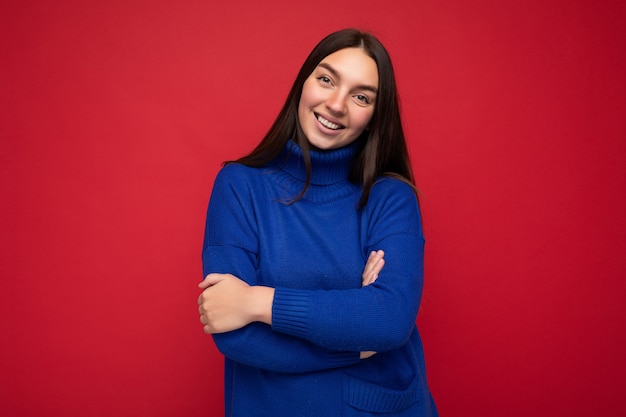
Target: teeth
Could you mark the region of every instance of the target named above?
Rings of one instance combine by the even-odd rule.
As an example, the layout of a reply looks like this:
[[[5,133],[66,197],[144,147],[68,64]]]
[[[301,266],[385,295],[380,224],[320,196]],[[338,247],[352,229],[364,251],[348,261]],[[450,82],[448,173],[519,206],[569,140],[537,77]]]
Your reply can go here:
[[[331,122],[321,116],[317,115],[317,118],[320,123],[326,127],[330,129],[336,130],[340,128],[341,126],[337,124]]]

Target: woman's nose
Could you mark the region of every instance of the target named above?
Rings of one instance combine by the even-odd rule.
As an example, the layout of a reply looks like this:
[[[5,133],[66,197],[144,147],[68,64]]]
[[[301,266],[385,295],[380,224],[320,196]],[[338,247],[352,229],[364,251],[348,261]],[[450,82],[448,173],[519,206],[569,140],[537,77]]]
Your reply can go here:
[[[334,113],[342,114],[345,113],[346,109],[345,96],[340,92],[335,90],[328,98],[326,102],[326,107]]]

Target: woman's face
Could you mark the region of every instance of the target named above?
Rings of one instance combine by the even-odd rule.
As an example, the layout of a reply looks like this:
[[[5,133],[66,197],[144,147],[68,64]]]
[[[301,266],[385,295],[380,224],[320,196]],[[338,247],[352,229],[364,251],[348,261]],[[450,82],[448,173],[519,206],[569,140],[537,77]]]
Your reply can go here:
[[[374,60],[359,48],[346,48],[331,54],[324,58],[304,83],[298,109],[298,116],[301,127],[310,144],[314,147],[323,150],[333,149],[345,146],[356,140],[367,127],[373,115],[379,83],[377,66]]]

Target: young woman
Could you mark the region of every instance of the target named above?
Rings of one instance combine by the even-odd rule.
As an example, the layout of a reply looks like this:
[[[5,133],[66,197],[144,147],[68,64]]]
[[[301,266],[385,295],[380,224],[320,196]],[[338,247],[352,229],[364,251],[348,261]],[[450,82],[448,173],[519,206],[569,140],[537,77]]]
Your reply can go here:
[[[267,135],[249,155],[225,165],[216,178],[209,204],[202,260],[205,279],[200,285],[199,312],[205,332],[213,335],[217,347],[225,356],[225,415],[241,417],[350,416],[434,416],[438,415],[427,385],[422,344],[415,324],[423,282],[423,239],[419,209],[399,112],[396,86],[390,58],[381,43],[370,34],[345,29],[327,36],[314,48],[301,69],[284,106]]]

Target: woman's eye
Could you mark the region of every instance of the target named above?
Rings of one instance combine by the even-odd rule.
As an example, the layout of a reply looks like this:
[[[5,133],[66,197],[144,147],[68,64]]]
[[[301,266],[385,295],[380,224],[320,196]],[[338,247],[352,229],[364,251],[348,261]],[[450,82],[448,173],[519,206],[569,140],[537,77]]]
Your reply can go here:
[[[330,84],[331,82],[330,78],[326,76],[319,76],[318,79],[319,80],[323,83],[326,84]]]
[[[367,96],[360,94],[355,96],[356,99],[365,104],[369,104],[370,101],[369,100]]]

